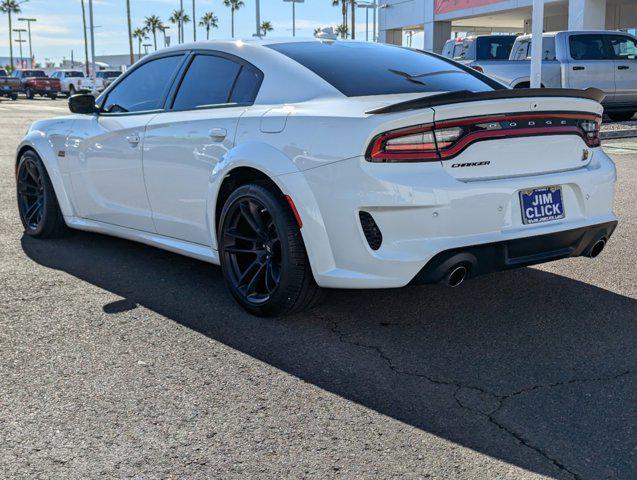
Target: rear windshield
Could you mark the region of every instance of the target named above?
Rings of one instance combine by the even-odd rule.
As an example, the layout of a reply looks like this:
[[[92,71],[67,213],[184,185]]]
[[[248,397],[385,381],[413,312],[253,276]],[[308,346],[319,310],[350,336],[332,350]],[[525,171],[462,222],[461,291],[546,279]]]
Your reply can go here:
[[[457,64],[420,51],[401,47],[373,43],[335,42],[313,42],[271,44],[267,46],[289,57],[312,71],[347,96],[360,96],[390,94],[428,92],[445,92],[465,90],[477,92],[495,90],[499,85],[485,77]]]
[[[44,71],[38,70],[24,70],[23,72],[23,76],[26,77],[46,77],[46,73]]]
[[[478,37],[476,40],[476,60],[507,60],[516,38],[515,36],[506,36],[498,36]]]

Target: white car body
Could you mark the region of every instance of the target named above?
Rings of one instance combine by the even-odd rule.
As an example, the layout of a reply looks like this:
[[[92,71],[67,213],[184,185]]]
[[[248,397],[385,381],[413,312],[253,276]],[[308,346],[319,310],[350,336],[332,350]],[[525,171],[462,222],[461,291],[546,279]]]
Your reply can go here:
[[[220,263],[217,240],[218,198],[223,181],[239,169],[252,169],[270,178],[294,202],[302,225],[301,231],[315,281],[319,286],[335,288],[381,288],[406,286],[422,272],[430,280],[441,280],[425,268],[441,254],[492,245],[501,246],[516,240],[573,231],[570,250],[559,249],[537,258],[524,254],[524,246],[510,244],[522,251],[518,259],[504,258],[523,265],[586,253],[596,239],[608,240],[617,220],[612,210],[616,173],[614,164],[599,146],[588,146],[580,135],[554,134],[493,139],[469,144],[452,160],[393,162],[369,162],[369,146],[377,136],[393,130],[461,118],[551,112],[602,116],[602,106],[595,100],[570,96],[538,96],[532,94],[489,100],[466,101],[383,113],[369,112],[399,103],[445,92],[347,96],[318,75],[270,46],[279,42],[269,41],[221,41],[175,46],[143,60],[177,52],[212,51],[238,57],[263,72],[263,79],[253,104],[187,110],[69,116],[35,122],[18,147],[18,156],[27,149],[35,149],[47,168],[67,225],[76,229],[98,232],[138,241],[215,264]],[[561,186],[565,218],[527,225],[522,222],[519,191],[547,186]],[[370,213],[382,234],[382,244],[374,251],[367,240],[358,214],[362,211]],[[97,102],[108,96],[134,67],[111,85]]]
[[[82,92],[91,92],[93,89],[93,81],[89,78],[80,70],[58,70],[51,73],[51,78],[55,78],[60,79],[61,93],[68,96]]]

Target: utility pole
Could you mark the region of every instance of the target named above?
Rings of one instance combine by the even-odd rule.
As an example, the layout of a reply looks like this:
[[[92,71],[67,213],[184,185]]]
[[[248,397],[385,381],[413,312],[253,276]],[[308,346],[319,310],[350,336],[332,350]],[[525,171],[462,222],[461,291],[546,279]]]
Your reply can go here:
[[[127,22],[128,34],[130,63],[131,67],[135,62],[134,55],[133,39],[132,35],[131,14],[131,9],[130,0],[126,0],[127,16]]]
[[[93,89],[95,93],[95,43],[94,28],[93,5],[93,0],[89,0],[89,17],[90,27],[91,49],[91,68],[90,77],[92,81]]]
[[[34,60],[32,47],[31,32],[31,22],[35,22],[38,20],[34,18],[18,18],[19,21],[23,21],[27,22],[28,36],[29,50],[30,58],[30,62],[31,68],[34,68]]]
[[[531,56],[530,88],[541,88],[542,53],[544,12],[544,0],[533,0],[532,25]]]
[[[193,41],[197,42],[197,33],[196,29],[197,25],[196,10],[196,5],[195,7],[196,0],[192,0],[192,8],[193,16],[192,20],[193,26]]]
[[[260,0],[255,0],[255,6],[256,26],[256,31],[255,36],[257,37],[261,37],[261,30],[260,9]]]
[[[293,37],[295,37],[296,30],[295,21],[295,16],[296,18],[295,11],[295,7],[296,3],[304,3],[305,0],[282,0],[285,2],[292,3],[292,27]]]
[[[13,29],[14,32],[18,33],[18,39],[14,42],[19,43],[20,61],[20,68],[24,68],[22,44],[26,42],[26,40],[23,40],[21,36],[22,33],[28,31],[25,29]]]
[[[183,43],[184,41],[184,26],[183,17],[184,13],[183,0],[180,0],[180,7],[181,17],[178,23],[179,29],[179,43]]]
[[[372,9],[374,10],[374,22],[375,20],[375,9],[376,7],[375,3],[367,2],[358,2],[358,7],[360,8],[364,8],[366,12],[366,41],[369,41],[369,10]],[[375,29],[374,27],[374,31],[372,40],[374,40],[375,34]]]

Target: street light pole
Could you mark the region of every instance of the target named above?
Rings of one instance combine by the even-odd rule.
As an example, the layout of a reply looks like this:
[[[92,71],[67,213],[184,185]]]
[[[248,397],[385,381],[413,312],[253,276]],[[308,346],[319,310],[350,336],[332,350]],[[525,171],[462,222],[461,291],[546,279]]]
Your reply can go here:
[[[294,38],[296,32],[295,19],[296,15],[295,14],[295,4],[298,3],[304,3],[305,0],[282,0],[285,2],[292,3],[292,20],[293,24],[292,26],[293,36]]]
[[[375,13],[376,5],[374,1],[374,3],[368,2],[358,2],[358,7],[360,8],[364,8],[366,11],[366,41],[369,41],[369,10],[373,8],[374,14],[374,24],[375,22]],[[374,31],[372,40],[374,40],[375,34],[375,25],[374,27]]]
[[[24,68],[22,44],[26,42],[26,40],[23,40],[21,35],[23,32],[27,32],[27,30],[23,29],[13,29],[13,33],[14,32],[18,33],[18,39],[14,42],[19,43],[20,61],[20,68]]]
[[[34,18],[18,18],[19,21],[23,21],[27,22],[28,36],[29,49],[30,61],[31,68],[34,68],[34,60],[32,47],[31,30],[31,22],[35,22],[38,20]]]
[[[256,0],[255,3],[255,12],[256,26],[256,30],[255,37],[261,37],[261,30],[260,9],[260,0]]]
[[[94,31],[95,27],[94,27],[93,4],[93,0],[89,0],[89,18],[90,28],[91,50],[91,68],[90,77],[92,81],[93,89],[95,92],[95,42]]]
[[[533,88],[540,88],[541,86],[542,53],[544,12],[544,0],[533,0],[532,25],[531,58],[530,87]]]

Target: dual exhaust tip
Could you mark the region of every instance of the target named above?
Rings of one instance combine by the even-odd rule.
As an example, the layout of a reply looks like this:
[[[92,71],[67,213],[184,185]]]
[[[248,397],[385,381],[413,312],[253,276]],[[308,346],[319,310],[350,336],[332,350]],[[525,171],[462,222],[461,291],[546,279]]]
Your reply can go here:
[[[469,276],[469,267],[464,263],[458,263],[451,267],[443,277],[440,283],[453,288],[461,285]],[[607,238],[603,237],[595,241],[589,248],[586,254],[589,258],[596,258],[604,249],[607,242]]]

